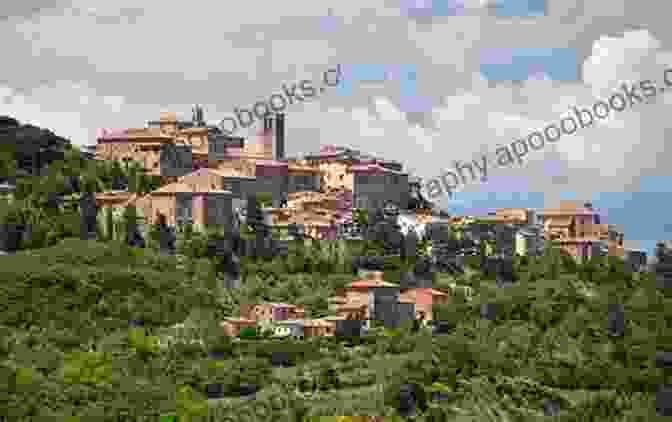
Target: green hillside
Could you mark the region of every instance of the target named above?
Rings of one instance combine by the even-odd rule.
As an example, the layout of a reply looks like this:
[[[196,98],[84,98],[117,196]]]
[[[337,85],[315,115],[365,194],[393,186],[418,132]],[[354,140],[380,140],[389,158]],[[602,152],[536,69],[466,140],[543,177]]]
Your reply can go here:
[[[457,278],[439,275],[437,286],[468,286],[471,290],[455,288],[450,304],[436,308],[439,318],[451,325],[448,335],[434,336],[426,329],[413,333],[409,328],[372,334],[355,341],[324,338],[298,342],[264,339],[227,339],[212,325],[221,317],[234,314],[238,304],[254,299],[306,304],[307,315],[326,314],[326,297],[351,277],[344,272],[288,274],[280,262],[244,263],[243,289],[231,293],[221,288],[207,260],[158,256],[151,250],[129,249],[118,244],[68,239],[51,248],[24,251],[0,258],[0,318],[2,323],[0,410],[9,421],[35,416],[96,416],[107,421],[124,414],[131,420],[159,420],[159,415],[207,416],[204,420],[279,421],[314,416],[355,415],[394,415],[399,383],[416,382],[428,396],[435,392],[445,393],[446,401],[428,403],[416,420],[477,421],[540,421],[545,400],[558,400],[566,421],[655,421],[654,403],[657,386],[667,381],[662,370],[655,368],[655,351],[671,351],[672,299],[656,288],[651,275],[629,275],[606,263],[571,274],[569,266],[549,269],[543,262],[520,266],[517,285],[501,289],[475,271]],[[624,338],[610,337],[607,332],[607,304],[623,303],[627,322]],[[220,382],[225,388],[225,399],[206,401],[204,384]],[[255,401],[241,399],[236,389],[246,382],[262,387]],[[279,351],[289,354],[292,366],[272,368],[269,356]],[[479,318],[482,303],[495,304],[497,316],[493,322]],[[129,327],[129,320],[145,320],[145,328]],[[205,351],[217,349],[223,356],[214,360]],[[169,327],[184,321],[185,328],[178,331]],[[553,272],[558,278],[548,281],[545,275]],[[202,339],[205,346],[187,340]]]

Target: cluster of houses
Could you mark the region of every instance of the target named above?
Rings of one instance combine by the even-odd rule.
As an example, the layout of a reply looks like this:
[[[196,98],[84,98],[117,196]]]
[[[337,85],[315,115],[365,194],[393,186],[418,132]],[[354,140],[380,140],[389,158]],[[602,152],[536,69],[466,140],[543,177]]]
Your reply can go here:
[[[407,209],[410,192],[408,174],[403,172],[402,164],[369,156],[348,148],[325,146],[316,154],[290,158],[285,157],[284,115],[280,113],[266,118],[256,134],[256,139],[247,139],[225,135],[215,126],[205,125],[201,108],[196,106],[193,121],[179,121],[174,113],[161,113],[159,121],[149,121],[146,128],[118,130],[101,130],[97,137],[96,160],[140,161],[147,174],[160,176],[163,186],[143,197],[124,191],[100,193],[96,198],[99,207],[112,210],[134,205],[147,224],[153,224],[160,214],[164,215],[168,225],[175,226],[191,223],[197,229],[211,224],[230,225],[236,216],[236,210],[244,210],[247,199],[258,193],[271,194],[272,204],[264,210],[273,225],[285,226],[293,223],[302,226],[306,237],[323,240],[335,239],[338,231],[352,222],[352,207],[369,209],[392,203],[402,209]]]
[[[567,255],[579,258],[588,258],[592,256],[616,256],[625,258],[629,251],[624,248],[624,232],[615,225],[603,223],[599,212],[588,202],[583,203],[579,201],[566,200],[560,202],[559,207],[540,210],[533,210],[522,208],[513,208],[499,209],[486,216],[478,217],[478,221],[512,225],[516,228],[515,241],[515,252],[520,255],[537,255],[543,252],[544,240],[552,240]],[[463,223],[459,220],[458,225]]]
[[[431,288],[403,288],[402,286],[384,281],[380,271],[363,272],[363,278],[355,280],[339,291],[335,297],[329,298],[330,306],[333,315],[322,318],[312,319],[305,319],[305,310],[300,306],[282,303],[245,304],[241,306],[239,317],[226,318],[221,324],[228,336],[234,337],[240,335],[242,329],[249,328],[272,330],[274,336],[301,338],[319,336],[334,336],[347,331],[344,325],[358,323],[360,329],[370,328],[372,320],[379,321],[386,327],[397,327],[403,321],[418,320],[425,324],[432,320],[432,304],[446,304],[449,293]]]
[[[273,203],[263,209],[267,223],[277,227],[299,226],[305,238],[324,240],[355,237],[359,234],[352,213],[353,208],[369,210],[392,204],[399,209],[398,221],[404,233],[414,229],[420,236],[428,223],[458,227],[478,221],[515,227],[514,251],[520,255],[541,255],[546,240],[553,240],[565,253],[578,259],[599,255],[619,256],[637,263],[647,261],[644,252],[624,249],[622,229],[601,222],[599,213],[588,203],[561,201],[559,208],[539,210],[520,208],[500,209],[486,216],[470,217],[454,217],[439,215],[428,206],[417,206],[421,180],[404,172],[400,163],[371,156],[349,148],[324,145],[317,154],[285,157],[285,116],[281,113],[265,117],[253,140],[230,136],[203,121],[203,110],[195,105],[192,121],[179,121],[174,113],[162,112],[158,121],[150,121],[145,128],[99,131],[94,157],[101,160],[140,161],[148,174],[160,176],[163,184],[159,189],[142,196],[125,191],[104,192],[96,195],[97,206],[118,217],[125,206],[134,205],[145,224],[153,224],[160,214],[165,217],[167,224],[178,228],[184,224],[191,224],[197,229],[213,224],[228,226],[236,223],[245,209],[247,199],[258,193],[270,194]],[[184,160],[167,160],[182,154]]]

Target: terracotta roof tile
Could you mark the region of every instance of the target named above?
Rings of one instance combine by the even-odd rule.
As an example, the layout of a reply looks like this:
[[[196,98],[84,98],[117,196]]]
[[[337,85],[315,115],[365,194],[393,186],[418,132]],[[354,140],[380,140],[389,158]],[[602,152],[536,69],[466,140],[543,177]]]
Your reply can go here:
[[[250,324],[252,325],[257,323],[257,321],[255,320],[237,317],[225,317],[222,322],[223,323],[228,322],[236,324]]]
[[[219,190],[208,188],[207,186],[203,186],[199,187],[194,184],[189,184],[178,182],[174,183],[171,183],[160,188],[150,193],[153,194],[167,194],[187,192],[188,193],[200,192],[223,193],[231,193],[228,191]]]
[[[350,283],[347,287],[354,288],[365,288],[386,287],[399,287],[399,285],[383,281],[384,280],[358,280]]]

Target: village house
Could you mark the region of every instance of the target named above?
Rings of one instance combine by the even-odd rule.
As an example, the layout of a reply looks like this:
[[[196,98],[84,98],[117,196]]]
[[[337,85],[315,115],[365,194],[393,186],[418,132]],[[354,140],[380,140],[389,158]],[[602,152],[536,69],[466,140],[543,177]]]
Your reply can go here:
[[[304,337],[325,337],[335,336],[336,326],[335,322],[330,320],[326,318],[322,318],[318,319],[307,319],[303,321]]]
[[[515,227],[514,249],[517,254],[521,256],[540,256],[543,254],[545,238],[543,225],[539,222],[536,211],[524,208],[502,208],[496,210],[494,213],[488,216],[489,220],[496,223],[509,224]]]
[[[334,193],[330,194],[314,192],[307,192],[303,193],[290,193],[287,206],[286,208],[272,208],[267,210],[270,216],[272,226],[287,228],[290,224],[295,224],[302,227],[305,237],[318,240],[335,240],[337,236],[337,225],[342,219],[343,215],[339,213],[337,206],[338,196]]]
[[[408,174],[400,171],[396,171],[385,167],[377,162],[370,164],[361,164],[350,167],[349,172],[354,175],[353,192],[353,202],[355,208],[370,209],[376,209],[385,206],[385,204],[392,203],[400,209],[406,209],[408,206],[409,195]]]
[[[233,223],[232,202],[231,192],[214,189],[208,186],[201,186],[176,182],[168,184],[132,202],[138,211],[139,215],[143,216],[147,224],[154,224],[158,215],[164,215],[168,225],[180,227],[185,224],[193,224],[197,230],[203,230],[206,226],[215,225],[229,226]]]
[[[240,304],[240,315],[244,318],[251,319],[257,321],[281,321],[293,319],[301,319],[305,314],[305,308],[296,305],[281,303],[263,303],[261,304]]]
[[[192,121],[179,121],[175,113],[161,112],[159,120],[147,122],[147,127],[121,130],[100,130],[97,138],[96,159],[125,161],[134,160],[141,162],[147,174],[161,176],[164,191],[146,198],[152,205],[143,204],[144,208],[152,208],[152,214],[144,213],[145,218],[152,220],[158,210],[166,215],[169,224],[175,224],[180,220],[203,220],[195,217],[203,192],[228,192],[230,207],[224,213],[244,208],[248,198],[258,193],[270,193],[273,200],[271,211],[273,223],[281,226],[292,223],[304,225],[306,237],[327,240],[336,239],[340,226],[352,223],[352,205],[365,209],[392,203],[403,209],[407,208],[409,197],[408,175],[402,172],[402,164],[375,158],[347,148],[331,146],[322,147],[319,154],[292,158],[285,157],[285,116],[281,113],[263,118],[263,125],[252,140],[228,136],[215,126],[205,125],[202,108],[195,106]],[[161,162],[161,150],[168,145],[184,145],[190,147],[191,166],[175,169]],[[172,194],[184,199],[168,199]],[[176,195],[185,191],[193,195]],[[167,188],[170,183],[182,184]],[[319,200],[314,194],[323,194]],[[188,190],[183,185],[192,186]]]
[[[560,245],[561,249],[570,256],[580,259],[607,254],[611,256],[624,256],[623,241],[623,234],[614,227],[601,223],[599,213],[594,210],[591,203],[586,203],[582,206],[576,201],[561,201],[559,208],[551,209],[545,209],[539,213],[540,221],[544,226],[546,239],[551,240]]]
[[[415,308],[415,319],[427,321],[433,320],[432,306],[435,304],[446,304],[449,298],[449,294],[432,288],[413,288],[401,290],[399,301],[414,304]]]
[[[337,296],[329,299],[330,307],[336,314],[336,318],[343,319],[351,319],[370,320],[376,302],[380,303],[381,299],[378,295],[386,296],[397,303],[396,311],[401,319],[419,319],[427,321],[433,319],[432,304],[446,304],[450,294],[435,289],[427,288],[420,288],[402,289],[396,284],[385,282],[382,278],[382,271],[371,271],[362,279],[354,281],[344,288],[337,290]]]

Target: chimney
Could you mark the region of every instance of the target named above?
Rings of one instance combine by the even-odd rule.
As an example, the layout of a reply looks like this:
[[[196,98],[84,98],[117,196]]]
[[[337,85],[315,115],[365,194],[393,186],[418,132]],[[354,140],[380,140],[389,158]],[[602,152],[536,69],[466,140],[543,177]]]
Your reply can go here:
[[[284,113],[277,113],[275,119],[276,119],[275,132],[276,155],[275,159],[280,160],[285,159],[285,150],[284,137],[285,133],[284,117]]]

